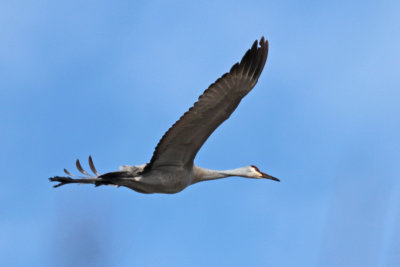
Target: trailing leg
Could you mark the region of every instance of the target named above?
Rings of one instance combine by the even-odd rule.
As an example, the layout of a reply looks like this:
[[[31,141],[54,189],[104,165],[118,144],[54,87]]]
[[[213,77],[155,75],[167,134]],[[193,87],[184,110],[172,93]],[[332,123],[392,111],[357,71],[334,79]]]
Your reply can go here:
[[[56,176],[48,179],[52,182],[60,182],[52,187],[55,187],[53,188],[59,187],[63,185],[72,183],[85,184],[93,184],[97,186],[104,184],[102,181],[104,179],[100,178],[89,178],[91,177],[85,178],[76,178],[66,177]]]

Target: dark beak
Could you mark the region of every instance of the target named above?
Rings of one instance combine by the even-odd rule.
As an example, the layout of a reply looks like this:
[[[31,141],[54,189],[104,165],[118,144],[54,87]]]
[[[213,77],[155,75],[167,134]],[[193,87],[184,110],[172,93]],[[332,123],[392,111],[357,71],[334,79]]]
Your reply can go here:
[[[265,178],[280,182],[280,180],[279,179],[269,175],[265,173],[261,172],[263,178]]]

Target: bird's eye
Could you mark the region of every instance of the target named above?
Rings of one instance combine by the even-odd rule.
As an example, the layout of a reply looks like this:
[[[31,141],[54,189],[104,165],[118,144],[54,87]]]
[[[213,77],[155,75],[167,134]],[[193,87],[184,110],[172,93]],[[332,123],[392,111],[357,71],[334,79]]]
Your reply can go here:
[[[260,170],[258,169],[259,168],[254,165],[251,165],[251,167],[252,167],[258,172],[260,172]]]

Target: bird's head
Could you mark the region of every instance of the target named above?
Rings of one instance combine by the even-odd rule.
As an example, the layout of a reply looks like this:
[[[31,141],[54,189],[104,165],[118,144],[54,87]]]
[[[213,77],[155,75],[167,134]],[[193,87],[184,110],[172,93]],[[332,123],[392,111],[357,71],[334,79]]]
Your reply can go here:
[[[280,181],[279,179],[269,175],[265,173],[260,171],[255,165],[251,165],[250,167],[249,165],[249,170],[253,178],[263,178],[270,179],[276,181]]]

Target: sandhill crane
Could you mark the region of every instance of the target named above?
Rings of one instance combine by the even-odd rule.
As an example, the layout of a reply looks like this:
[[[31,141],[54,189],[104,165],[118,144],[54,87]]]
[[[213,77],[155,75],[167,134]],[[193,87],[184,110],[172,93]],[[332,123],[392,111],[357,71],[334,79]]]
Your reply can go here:
[[[252,46],[245,54],[240,62],[233,65],[229,72],[225,74],[214,83],[200,96],[198,100],[164,135],[159,142],[149,163],[136,166],[121,166],[119,171],[111,172],[100,175],[95,168],[91,156],[89,156],[89,165],[95,176],[92,176],[84,170],[78,159],[76,163],[77,169],[86,176],[74,176],[64,168],[64,172],[69,176],[63,177],[57,176],[48,179],[53,182],[60,182],[53,187],[58,187],[69,183],[92,184],[96,186],[107,185],[124,186],[141,193],[178,193],[188,186],[198,182],[234,176],[259,179],[264,178],[279,181],[279,179],[262,172],[254,165],[223,171],[211,170],[198,167],[194,165],[194,159],[199,150],[208,138],[221,123],[228,119],[245,95],[250,92],[257,82],[265,64],[268,53],[268,42],[262,37],[260,41],[256,40]]]

